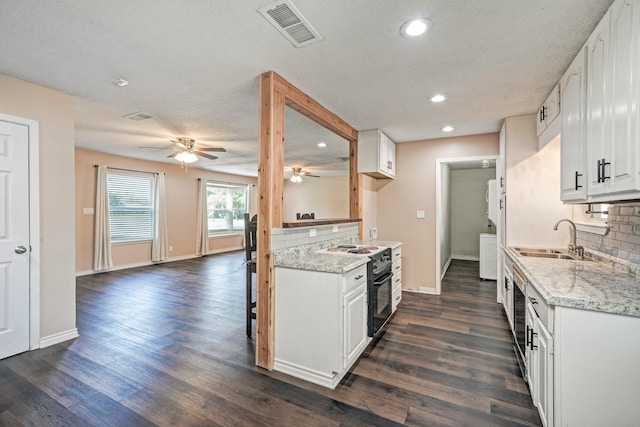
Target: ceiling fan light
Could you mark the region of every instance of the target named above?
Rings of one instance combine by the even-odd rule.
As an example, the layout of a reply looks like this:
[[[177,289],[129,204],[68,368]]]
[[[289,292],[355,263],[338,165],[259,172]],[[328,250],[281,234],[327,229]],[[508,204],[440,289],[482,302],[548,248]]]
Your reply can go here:
[[[302,178],[298,175],[294,175],[290,178],[291,182],[296,183],[296,184],[301,182],[302,180]]]
[[[179,153],[174,157],[178,160],[183,163],[192,163],[198,160],[197,155],[191,152],[184,151]]]

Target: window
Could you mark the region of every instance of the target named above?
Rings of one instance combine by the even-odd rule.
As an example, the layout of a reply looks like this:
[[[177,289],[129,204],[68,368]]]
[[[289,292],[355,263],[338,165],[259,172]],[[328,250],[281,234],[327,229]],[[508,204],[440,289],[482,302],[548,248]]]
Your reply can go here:
[[[115,243],[122,242],[147,241],[153,239],[154,178],[152,174],[123,171],[107,171],[107,188],[109,199],[109,221],[111,241]]]
[[[605,203],[594,203],[588,205],[588,209],[587,213],[589,214],[589,218],[594,219],[606,220],[608,216],[608,212],[609,204]]]
[[[238,231],[244,230],[244,213],[248,212],[247,191],[247,186],[238,184],[228,184],[211,182],[207,182],[207,201],[208,229],[210,234]]]

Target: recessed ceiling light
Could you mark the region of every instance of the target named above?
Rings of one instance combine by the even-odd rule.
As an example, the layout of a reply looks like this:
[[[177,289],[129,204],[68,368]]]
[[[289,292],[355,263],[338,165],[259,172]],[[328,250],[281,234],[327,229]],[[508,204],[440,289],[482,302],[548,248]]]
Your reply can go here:
[[[113,83],[120,87],[123,87],[128,85],[130,83],[126,80],[121,78],[122,79],[115,80]]]
[[[418,18],[405,22],[400,29],[400,34],[405,37],[414,37],[423,34],[431,29],[433,25],[432,21],[428,19],[424,18]]]
[[[430,99],[431,102],[435,103],[444,102],[442,101],[446,100],[446,96],[439,94],[433,95]]]
[[[327,147],[327,144],[324,142],[320,142],[316,145],[320,148],[324,148]]]
[[[445,132],[450,132],[454,130],[455,129],[451,126],[446,126],[442,128],[442,131]]]

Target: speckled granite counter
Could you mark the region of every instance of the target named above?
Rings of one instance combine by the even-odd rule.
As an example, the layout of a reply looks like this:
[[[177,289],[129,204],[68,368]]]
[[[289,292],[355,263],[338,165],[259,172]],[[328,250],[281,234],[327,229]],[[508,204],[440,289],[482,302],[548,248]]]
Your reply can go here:
[[[634,276],[608,265],[593,261],[582,261],[547,259],[521,256],[510,248],[504,248],[506,253],[526,276],[530,283],[537,289],[548,304],[603,312],[627,315],[640,317],[640,277]]]
[[[393,249],[394,249],[402,245],[402,242],[390,241],[368,240],[362,240],[364,241],[360,241],[356,242],[356,244],[365,245],[370,245],[387,247]]]
[[[342,274],[347,272],[367,263],[369,261],[369,257],[358,255],[319,253],[299,253],[297,254],[291,254],[285,257],[281,257],[274,262],[275,267],[279,267],[315,271]]]

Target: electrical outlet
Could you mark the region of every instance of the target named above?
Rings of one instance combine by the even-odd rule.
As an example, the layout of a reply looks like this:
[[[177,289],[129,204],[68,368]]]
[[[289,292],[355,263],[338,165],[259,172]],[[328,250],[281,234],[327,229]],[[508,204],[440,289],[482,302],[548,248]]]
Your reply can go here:
[[[337,225],[333,225],[333,231],[334,233],[339,231],[339,226]]]
[[[310,229],[309,232],[309,237],[316,237],[317,235],[317,229]]]
[[[172,252],[173,250],[173,246],[169,246],[169,252]]]
[[[377,229],[378,228],[374,227],[370,229],[370,233],[369,234],[371,239],[377,239]]]
[[[84,209],[83,207],[83,214],[87,215],[91,215],[94,214],[94,208],[89,207],[85,207]]]

